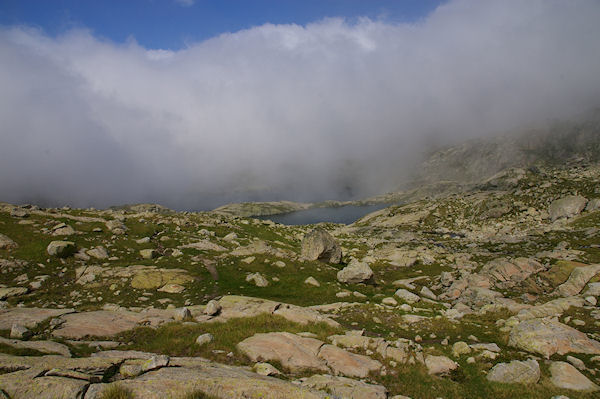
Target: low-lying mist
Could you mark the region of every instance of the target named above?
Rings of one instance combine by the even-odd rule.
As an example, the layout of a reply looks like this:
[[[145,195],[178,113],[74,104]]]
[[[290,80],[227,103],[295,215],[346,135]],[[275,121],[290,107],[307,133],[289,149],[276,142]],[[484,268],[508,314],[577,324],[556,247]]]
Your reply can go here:
[[[356,198],[392,190],[413,173],[423,151],[432,146],[504,132],[575,115],[600,104],[600,2],[594,0],[468,1],[450,1],[422,20],[411,24],[366,19],[355,21],[328,19],[305,25],[266,25],[223,35],[173,51],[142,48],[133,38],[126,44],[112,43],[84,30],[75,30],[53,38],[31,27],[9,26],[0,27],[0,201],[97,207],[136,202],[157,202],[176,209],[208,209],[230,201],[267,200],[313,201]]]

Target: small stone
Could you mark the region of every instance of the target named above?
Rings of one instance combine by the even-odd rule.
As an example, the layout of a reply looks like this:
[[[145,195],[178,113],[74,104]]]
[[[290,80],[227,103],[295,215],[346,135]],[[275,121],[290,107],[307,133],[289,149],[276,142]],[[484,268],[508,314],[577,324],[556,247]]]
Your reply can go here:
[[[196,344],[201,346],[209,343],[213,341],[214,339],[213,335],[209,333],[205,333],[197,337],[196,342],[195,340]]]
[[[218,301],[214,300],[210,300],[207,304],[203,312],[205,315],[212,316],[216,315],[220,312],[222,308]]]
[[[420,291],[420,295],[426,298],[432,299],[433,300],[437,300],[437,296],[427,287],[425,286],[424,285]]]
[[[279,375],[281,374],[281,372],[275,368],[275,367],[268,363],[258,362],[260,363],[256,363],[253,367],[253,371],[258,374],[266,376]]]
[[[170,360],[169,356],[163,355],[153,355],[147,360],[143,363],[141,367],[143,372],[154,370],[164,367],[168,366]]]
[[[231,232],[223,237],[223,240],[230,242],[238,238],[238,236],[235,232]]]
[[[143,259],[153,259],[159,256],[158,252],[154,249],[143,249],[139,251],[140,254]]]
[[[452,347],[452,350],[453,356],[458,357],[465,354],[469,354],[471,351],[471,349],[468,344],[462,341],[457,341],[459,342],[454,343]]]
[[[174,320],[177,321],[183,321],[187,320],[192,319],[192,315],[190,311],[187,307],[183,307],[176,310],[174,314]]]
[[[98,246],[94,248],[87,251],[86,250],[86,254],[97,259],[107,259],[109,256],[108,252],[105,248],[101,246]]]
[[[273,263],[273,265],[280,268],[283,268],[287,265],[282,261],[277,261]]]
[[[306,284],[311,285],[316,287],[320,287],[320,284],[314,277],[310,276],[303,282]]]
[[[417,295],[405,289],[401,288],[396,291],[394,295],[398,297],[406,302],[410,304],[415,303],[420,301],[420,297]]]
[[[392,297],[387,297],[382,299],[382,304],[390,306],[397,306],[398,304],[398,302]]]
[[[585,301],[589,303],[590,305],[595,306],[597,305],[597,299],[593,296],[586,296],[585,299]]]
[[[248,275],[245,280],[247,281],[245,282],[252,282],[258,287],[267,287],[269,284],[268,280],[263,276],[260,273],[256,272],[258,273],[253,273]]]
[[[254,256],[250,256],[250,257],[245,258],[240,261],[244,263],[247,264],[251,264],[256,258]]]
[[[150,242],[150,237],[145,237],[141,238],[137,240],[136,241],[137,244],[145,244]]]
[[[168,293],[177,294],[182,293],[185,289],[185,287],[181,285],[177,284],[167,284],[162,287],[158,289],[158,291]]]

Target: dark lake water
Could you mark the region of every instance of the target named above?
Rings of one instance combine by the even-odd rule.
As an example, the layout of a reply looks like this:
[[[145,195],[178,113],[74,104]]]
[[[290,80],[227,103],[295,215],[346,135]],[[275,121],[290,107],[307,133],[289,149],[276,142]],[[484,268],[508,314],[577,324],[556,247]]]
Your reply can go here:
[[[334,207],[316,208],[282,214],[259,217],[259,219],[267,220],[271,220],[280,224],[293,225],[314,224],[324,222],[350,224],[367,214],[389,206],[392,204],[374,204],[376,205],[356,206],[351,205],[339,207]]]

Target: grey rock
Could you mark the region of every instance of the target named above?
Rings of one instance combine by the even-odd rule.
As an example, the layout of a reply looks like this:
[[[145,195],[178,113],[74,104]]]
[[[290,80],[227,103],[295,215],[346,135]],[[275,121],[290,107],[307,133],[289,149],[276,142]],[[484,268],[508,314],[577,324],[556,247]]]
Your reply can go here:
[[[32,335],[31,331],[24,326],[16,323],[12,325],[10,333],[10,338],[17,339],[27,339],[31,337]]]
[[[355,260],[352,260],[349,265],[344,268],[337,273],[337,280],[343,283],[353,284],[365,282],[369,281],[372,277],[373,273],[370,267],[366,263]]]
[[[201,346],[209,343],[213,341],[214,339],[213,335],[209,333],[205,333],[197,337],[196,342],[195,340],[196,344]]]
[[[563,217],[572,217],[578,215],[585,207],[587,203],[587,199],[581,196],[568,196],[563,198],[553,201],[550,206],[548,210],[550,218],[553,221]]]
[[[187,307],[181,307],[183,308],[176,309],[174,315],[174,320],[179,321],[183,321],[192,319],[192,315],[190,311]]]
[[[318,260],[323,262],[337,264],[341,262],[342,254],[341,248],[330,234],[322,229],[315,229],[306,235],[303,239],[301,245],[301,257],[308,260]]]
[[[255,273],[249,274],[246,278],[246,282],[252,282],[258,287],[267,287],[269,284],[268,280],[263,276],[259,273],[257,272]]]
[[[221,310],[222,308],[219,302],[215,300],[210,300],[207,304],[203,312],[206,315],[210,316],[214,316],[218,314]]]
[[[533,383],[537,383],[540,378],[540,368],[538,362],[530,358],[528,361],[522,361],[514,360],[508,363],[500,363],[495,365],[490,371],[487,376],[487,379],[491,381],[506,383],[521,383],[526,384]]]
[[[5,235],[0,233],[0,249],[13,249],[18,247],[17,243],[7,236]]]
[[[417,295],[405,289],[401,288],[396,291],[394,295],[408,303],[414,303],[419,302],[421,298]]]
[[[579,391],[598,391],[600,388],[577,370],[577,369],[570,364],[565,362],[552,362],[549,368],[551,375],[551,382],[556,386],[560,388],[569,389]]]
[[[68,257],[72,255],[76,252],[77,248],[75,243],[70,241],[52,241],[47,248],[47,253],[52,256],[55,256],[60,258],[64,258]]]

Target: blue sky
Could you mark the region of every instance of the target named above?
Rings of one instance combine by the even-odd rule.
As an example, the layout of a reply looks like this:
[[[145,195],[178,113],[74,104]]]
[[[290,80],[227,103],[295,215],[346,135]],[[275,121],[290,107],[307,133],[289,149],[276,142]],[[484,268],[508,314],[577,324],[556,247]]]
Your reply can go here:
[[[329,17],[343,17],[351,20],[362,17],[393,22],[415,21],[424,17],[444,1],[440,0],[100,0],[3,0],[0,4],[0,25],[27,25],[40,28],[46,33],[53,36],[75,28],[87,28],[96,36],[116,42],[123,42],[133,37],[145,48],[178,49],[195,42],[227,32],[233,32],[267,23],[280,24],[294,23],[302,25]]]

